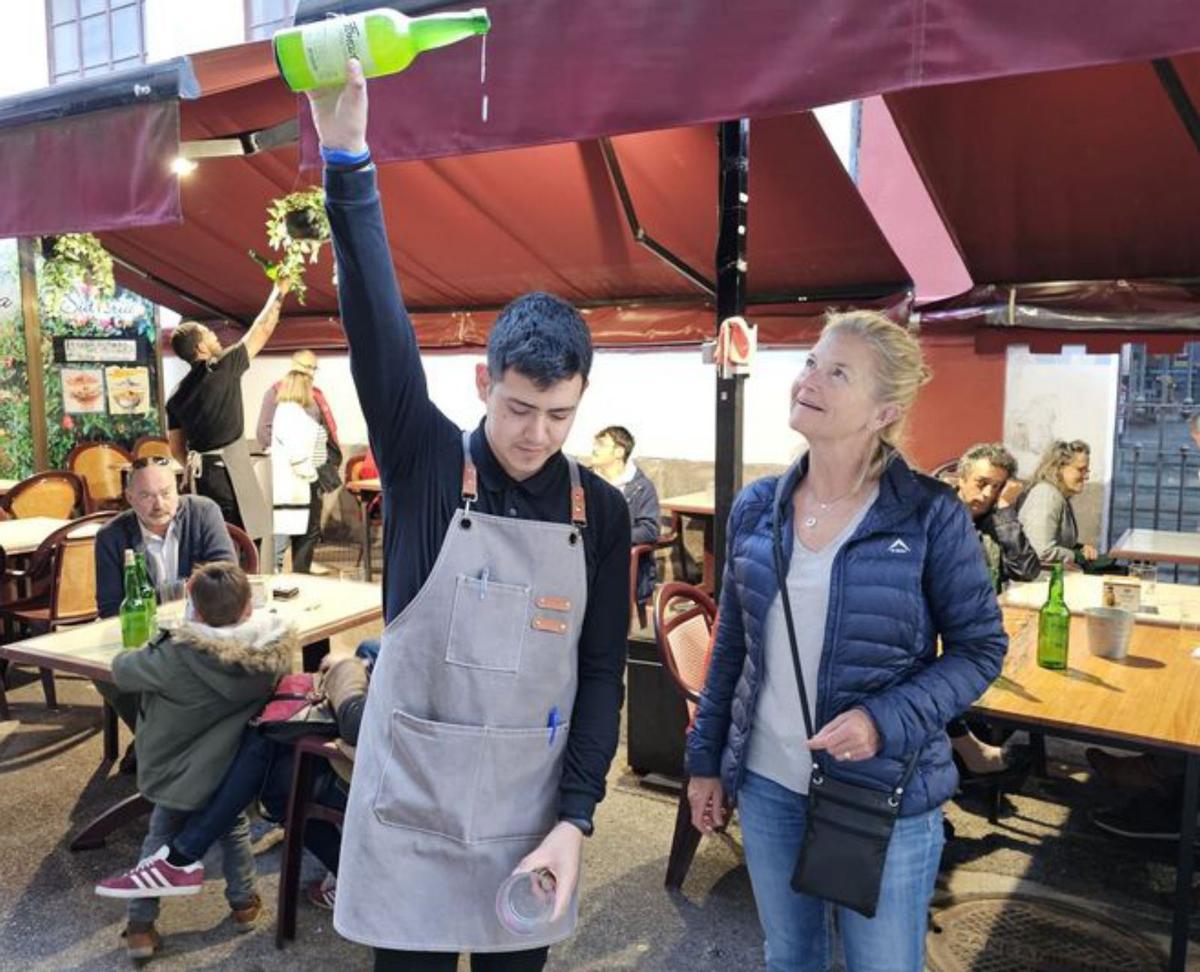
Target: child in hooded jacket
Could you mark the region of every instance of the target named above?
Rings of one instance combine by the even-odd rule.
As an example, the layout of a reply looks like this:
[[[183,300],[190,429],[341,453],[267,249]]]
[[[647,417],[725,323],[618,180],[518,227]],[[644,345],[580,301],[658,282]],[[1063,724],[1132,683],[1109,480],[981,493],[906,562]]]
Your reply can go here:
[[[279,678],[289,671],[298,641],[295,631],[274,615],[251,616],[251,590],[246,574],[235,563],[217,562],[197,567],[188,582],[189,608],[186,619],[142,648],[119,655],[113,662],[113,680],[120,691],[141,693],[141,705],[135,738],[139,792],[154,804],[142,850],[144,858],[133,870],[98,883],[96,894],[130,900],[124,940],[129,958],[149,958],[162,944],[155,926],[161,896],[198,893],[204,880],[200,862],[178,869],[168,861],[168,844],[192,811],[205,804],[233,759],[246,724],[268,701]],[[252,930],[263,908],[256,887],[248,820],[243,812],[220,841],[227,897],[236,931]]]

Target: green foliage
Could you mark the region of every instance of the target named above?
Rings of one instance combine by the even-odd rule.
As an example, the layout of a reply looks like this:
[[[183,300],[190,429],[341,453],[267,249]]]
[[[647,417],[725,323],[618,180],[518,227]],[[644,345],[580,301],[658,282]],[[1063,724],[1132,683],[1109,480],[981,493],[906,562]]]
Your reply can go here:
[[[306,289],[304,277],[308,265],[318,262],[321,246],[330,239],[331,232],[324,204],[324,191],[318,187],[311,187],[272,201],[268,208],[267,233],[270,246],[283,255],[277,265],[265,268],[271,279],[291,281],[291,291],[302,305],[305,301]]]
[[[96,237],[89,233],[67,234],[52,238],[44,238],[44,245],[53,239],[53,243],[40,268],[38,278],[39,297],[43,316],[49,319],[60,315],[66,299],[78,291],[82,285],[93,299],[109,299],[116,293],[112,259]]]

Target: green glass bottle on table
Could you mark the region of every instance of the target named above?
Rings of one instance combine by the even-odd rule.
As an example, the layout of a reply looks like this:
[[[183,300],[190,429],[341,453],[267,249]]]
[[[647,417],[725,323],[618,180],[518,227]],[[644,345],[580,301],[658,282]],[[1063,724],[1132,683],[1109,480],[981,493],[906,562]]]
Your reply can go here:
[[[135,557],[138,568],[140,581],[146,604],[146,609],[149,620],[150,639],[154,637],[158,632],[157,619],[157,593],[154,586],[149,577],[148,569],[144,553],[137,551]]]
[[[1064,599],[1063,565],[1057,562],[1053,567],[1049,587],[1049,597],[1039,612],[1037,662],[1040,667],[1055,670],[1065,670],[1068,666],[1070,623],[1071,615]]]
[[[411,17],[390,9],[377,9],[349,16],[337,16],[275,32],[273,39],[275,58],[281,75],[292,90],[299,91],[338,86],[346,80],[349,58],[359,59],[367,78],[399,72],[408,67],[419,53],[489,32],[491,22],[485,9],[478,8],[463,12],[447,12]]]
[[[125,596],[121,603],[119,613],[122,637],[122,643],[125,648],[137,648],[147,643],[151,637],[150,618],[136,558],[134,551],[127,549],[124,555],[124,566],[123,575]]]

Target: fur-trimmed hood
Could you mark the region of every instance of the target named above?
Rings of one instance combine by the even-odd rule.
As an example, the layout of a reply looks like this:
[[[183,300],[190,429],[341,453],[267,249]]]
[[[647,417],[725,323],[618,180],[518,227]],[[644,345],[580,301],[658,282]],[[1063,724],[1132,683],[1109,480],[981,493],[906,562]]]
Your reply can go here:
[[[276,615],[266,614],[252,617],[236,625],[221,627],[213,627],[195,620],[184,620],[174,627],[170,635],[176,643],[207,656],[224,668],[239,668],[248,673],[282,675],[290,671],[294,651],[300,646],[296,630]]]

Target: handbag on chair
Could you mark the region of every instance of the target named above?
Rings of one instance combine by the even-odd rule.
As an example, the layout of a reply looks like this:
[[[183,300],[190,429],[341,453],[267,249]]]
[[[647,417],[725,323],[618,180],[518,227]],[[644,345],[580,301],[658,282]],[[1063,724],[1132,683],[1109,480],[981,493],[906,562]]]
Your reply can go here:
[[[870,918],[875,916],[887,850],[899,812],[904,789],[916,768],[920,747],[909,759],[899,782],[889,791],[833,779],[825,774],[815,754],[808,794],[807,827],[790,883],[793,890],[841,905]],[[815,734],[799,657],[793,617],[787,591],[787,574],[783,556],[780,516],[785,476],[779,478],[772,515],[774,560],[806,731],[810,740]]]

